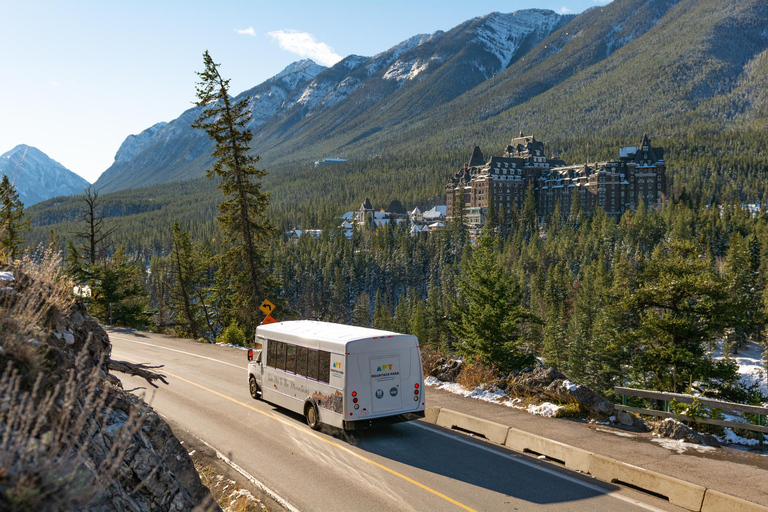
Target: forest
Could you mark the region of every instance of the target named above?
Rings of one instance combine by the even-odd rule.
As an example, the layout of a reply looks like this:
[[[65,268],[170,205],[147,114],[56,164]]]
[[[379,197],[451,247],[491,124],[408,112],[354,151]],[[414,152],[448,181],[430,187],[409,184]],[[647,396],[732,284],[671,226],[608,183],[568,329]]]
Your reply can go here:
[[[278,319],[307,318],[371,326],[416,334],[424,347],[449,356],[462,356],[504,374],[539,360],[610,396],[615,385],[684,392],[695,385],[731,399],[753,403],[762,399],[757,390],[740,386],[734,363],[710,359],[711,341],[724,338],[733,352],[746,339],[762,340],[768,299],[768,213],[747,211],[746,202],[761,203],[766,196],[766,134],[757,131],[670,138],[653,142],[666,148],[671,197],[660,209],[641,208],[614,220],[600,211],[590,219],[577,210],[536,218],[532,196],[510,217],[494,215],[484,234],[473,242],[462,222],[452,222],[439,232],[411,237],[406,225],[356,229],[350,240],[338,229],[341,212],[358,209],[363,197],[370,196],[377,208],[397,198],[409,209],[442,203],[444,182],[463,156],[456,152],[425,152],[417,158],[377,158],[330,167],[311,173],[295,168],[277,169],[262,179],[270,200],[265,215],[270,229],[263,260],[274,287],[265,296],[279,306]],[[98,216],[106,233],[102,266],[122,269],[107,276],[112,290],[92,299],[97,314],[114,322],[208,340],[248,341],[259,318],[244,319],[238,312],[222,260],[226,244],[216,218],[222,194],[214,189],[218,181],[199,179],[162,187],[116,192],[98,198]],[[64,250],[75,274],[83,243],[83,198],[74,197],[31,209],[31,227],[25,234],[29,247],[52,242]],[[567,161],[586,159],[586,148],[555,142],[545,147]],[[625,140],[607,139],[592,148],[592,159],[608,159]],[[295,243],[286,240],[285,230],[295,227],[324,229],[320,239],[304,236]],[[282,173],[281,188],[273,188],[274,173]],[[133,293],[123,296],[128,283],[134,283]],[[484,274],[495,275],[493,282],[483,280]]]

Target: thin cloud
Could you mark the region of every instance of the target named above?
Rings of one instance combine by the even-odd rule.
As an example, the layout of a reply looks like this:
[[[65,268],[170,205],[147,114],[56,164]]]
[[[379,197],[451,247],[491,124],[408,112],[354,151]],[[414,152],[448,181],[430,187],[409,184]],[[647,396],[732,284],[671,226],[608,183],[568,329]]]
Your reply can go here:
[[[568,14],[572,12],[568,7],[563,6],[563,7],[560,8],[558,12],[561,14]]]
[[[313,35],[305,32],[300,32],[293,30],[278,30],[267,33],[279,44],[281,49],[288,51],[304,58],[309,58],[318,63],[327,66],[331,66],[343,59],[340,55],[336,54],[332,47],[324,43],[317,41]]]
[[[249,27],[246,29],[234,29],[236,33],[244,35],[248,35],[252,37],[256,37],[256,33],[253,28],[254,27]]]

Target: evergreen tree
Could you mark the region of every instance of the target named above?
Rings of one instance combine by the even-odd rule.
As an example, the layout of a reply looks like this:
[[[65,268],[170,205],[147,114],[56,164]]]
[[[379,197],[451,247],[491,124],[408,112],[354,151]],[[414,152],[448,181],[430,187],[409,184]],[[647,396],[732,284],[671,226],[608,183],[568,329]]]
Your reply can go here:
[[[139,260],[129,258],[126,254],[123,246],[118,246],[114,254],[107,260],[93,267],[93,274],[96,280],[98,291],[94,294],[93,311],[95,315],[109,325],[125,326],[139,328],[145,328],[148,323],[148,306],[147,295],[144,289],[144,273]]]
[[[371,323],[370,302],[370,298],[367,292],[363,292],[358,297],[355,303],[355,306],[353,310],[353,324],[362,327],[370,327]]]
[[[503,371],[509,371],[534,363],[535,356],[526,349],[523,328],[527,322],[537,322],[539,319],[522,306],[522,298],[519,287],[514,285],[510,277],[496,259],[496,254],[493,250],[494,240],[489,234],[479,236],[477,246],[462,271],[458,284],[460,301],[455,301],[454,308],[456,317],[450,320],[450,327],[460,341],[455,349],[462,355],[470,359],[479,358],[483,363],[496,366]]]
[[[15,260],[19,255],[19,249],[24,243],[24,239],[22,235],[29,227],[30,219],[24,219],[24,204],[20,201],[18,193],[6,174],[3,174],[0,184],[0,255],[11,261]]]
[[[712,269],[709,261],[702,259],[691,242],[673,241],[656,248],[646,270],[642,274],[638,287],[624,301],[633,319],[627,341],[638,345],[638,356],[634,364],[634,371],[643,378],[647,375],[653,375],[651,383],[655,388],[680,393],[694,380],[708,380],[714,372],[713,364],[705,356],[705,344],[713,336],[722,334],[729,310],[727,289],[722,280]]]
[[[197,290],[202,284],[202,263],[199,258],[200,250],[192,244],[189,233],[181,230],[178,221],[174,221],[172,232],[173,249],[170,255],[170,273],[173,278],[169,287],[170,291],[171,306],[176,311],[176,318],[179,334],[188,335],[195,339],[200,338],[202,320]]]
[[[750,249],[745,239],[738,233],[734,233],[731,237],[723,269],[723,273],[730,297],[729,303],[730,311],[728,318],[729,327],[733,328],[734,340],[729,336],[725,337],[729,341],[727,349],[735,353],[749,336],[755,335],[765,323],[760,290],[757,281],[757,272],[752,269],[755,264],[759,267],[759,263],[754,261],[754,255],[750,253]]]
[[[261,190],[261,180],[268,173],[263,169],[257,169],[255,165],[259,159],[249,154],[249,144],[253,136],[246,126],[251,119],[251,112],[246,98],[234,104],[229,95],[229,79],[223,79],[207,50],[203,56],[205,70],[197,74],[201,79],[197,87],[197,105],[204,108],[192,126],[204,130],[215,143],[213,167],[207,171],[208,179],[221,178],[217,186],[227,198],[219,205],[218,221],[230,247],[223,256],[223,266],[229,273],[240,323],[253,331],[261,302],[269,296],[274,301],[272,294],[275,284],[267,272],[265,252],[268,239],[274,230],[264,215],[270,197]]]

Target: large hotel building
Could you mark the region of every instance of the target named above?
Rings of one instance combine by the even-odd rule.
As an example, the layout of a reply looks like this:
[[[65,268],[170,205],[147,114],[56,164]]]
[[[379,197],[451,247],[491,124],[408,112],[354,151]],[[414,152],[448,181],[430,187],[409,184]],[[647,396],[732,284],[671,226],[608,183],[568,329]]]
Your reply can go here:
[[[578,198],[583,212],[589,215],[601,208],[609,215],[618,217],[628,210],[635,210],[641,199],[648,206],[660,205],[666,196],[666,170],[663,149],[652,147],[647,135],[643,137],[639,146],[620,147],[618,160],[567,166],[563,161],[545,157],[544,144],[531,136],[521,135],[511,140],[503,156],[493,156],[486,161],[479,147],[475,146],[469,162],[451,178],[446,186],[447,218],[454,218],[458,208],[463,206],[465,223],[475,226],[483,226],[491,200],[497,210],[503,209],[508,213],[521,208],[528,185],[532,184],[538,216],[544,217],[552,213],[559,202],[562,212],[569,211],[572,199]]]

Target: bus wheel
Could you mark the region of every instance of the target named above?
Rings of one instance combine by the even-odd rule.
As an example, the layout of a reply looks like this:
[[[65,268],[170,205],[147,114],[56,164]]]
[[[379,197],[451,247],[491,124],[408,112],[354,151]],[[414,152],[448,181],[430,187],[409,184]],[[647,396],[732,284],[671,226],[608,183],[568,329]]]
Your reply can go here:
[[[261,391],[254,377],[252,375],[249,379],[249,387],[252,398],[257,399],[257,400],[261,398]]]
[[[307,423],[310,428],[314,430],[319,430],[320,423],[317,410],[314,404],[308,402],[305,406],[305,415]]]

